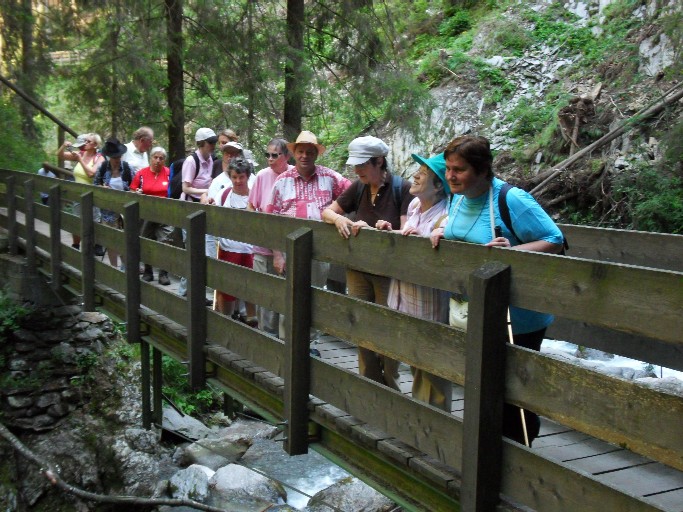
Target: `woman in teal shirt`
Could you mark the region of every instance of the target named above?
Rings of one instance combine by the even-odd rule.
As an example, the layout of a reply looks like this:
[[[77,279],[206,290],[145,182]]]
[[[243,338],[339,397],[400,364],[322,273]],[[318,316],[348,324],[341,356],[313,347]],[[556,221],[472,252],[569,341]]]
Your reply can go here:
[[[552,220],[530,194],[518,188],[510,188],[505,198],[509,209],[513,232],[511,232],[502,220],[498,205],[498,196],[505,182],[494,177],[492,167],[493,158],[487,138],[467,135],[456,138],[449,144],[444,152],[446,163],[446,177],[453,195],[446,225],[433,230],[431,238],[433,247],[437,246],[440,238],[481,244],[486,246],[513,247],[518,250],[553,253],[561,252],[563,245],[562,233]],[[539,351],[547,327],[554,318],[550,315],[511,306],[510,313],[514,344]],[[504,434],[520,442],[524,442],[518,410],[506,404]],[[529,441],[538,435],[539,417],[527,411],[526,416]]]

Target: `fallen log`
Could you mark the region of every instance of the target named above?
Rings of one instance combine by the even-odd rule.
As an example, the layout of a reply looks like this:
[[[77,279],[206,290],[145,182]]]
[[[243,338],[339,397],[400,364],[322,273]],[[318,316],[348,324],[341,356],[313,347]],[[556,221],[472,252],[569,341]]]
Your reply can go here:
[[[564,171],[568,167],[586,155],[610,142],[635,126],[640,122],[657,114],[671,104],[683,98],[683,83],[679,83],[664,93],[663,98],[654,103],[645,107],[624,122],[619,126],[598,140],[566,159],[547,171],[539,174],[533,181],[541,181],[529,192],[535,196],[540,196],[545,192],[547,184]]]

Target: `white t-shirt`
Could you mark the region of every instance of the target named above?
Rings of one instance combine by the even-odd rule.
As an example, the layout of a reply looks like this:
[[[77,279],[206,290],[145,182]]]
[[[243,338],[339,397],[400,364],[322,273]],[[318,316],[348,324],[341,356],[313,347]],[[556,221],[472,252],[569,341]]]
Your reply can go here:
[[[223,193],[225,189],[223,188],[215,199],[217,205],[230,208],[241,209],[246,209],[248,204],[248,195],[239,195],[230,190],[228,193],[224,203],[221,203]],[[236,253],[251,254],[253,253],[253,246],[250,244],[225,238],[219,238],[219,243],[222,250]]]
[[[121,160],[127,162],[131,168],[133,175],[142,169],[149,166],[148,153],[139,152],[132,141],[124,145],[127,147],[127,151],[122,155]]]
[[[219,196],[225,188],[230,188],[232,185],[231,181],[228,175],[224,172],[214,178],[208,190],[207,194],[209,198],[215,200],[213,201],[217,203],[219,199]],[[248,188],[251,190],[253,184],[256,179],[256,175],[252,173],[248,180]]]

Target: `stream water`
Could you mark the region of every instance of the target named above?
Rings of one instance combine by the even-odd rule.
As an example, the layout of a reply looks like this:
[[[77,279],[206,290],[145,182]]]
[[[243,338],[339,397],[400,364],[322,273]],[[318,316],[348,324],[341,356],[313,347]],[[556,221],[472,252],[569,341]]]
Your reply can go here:
[[[279,481],[286,486],[287,496],[287,504],[294,508],[300,509],[305,507],[310,497],[319,491],[351,475],[341,468],[335,465],[311,449],[307,455],[290,456],[282,449],[282,443],[266,439],[256,439],[239,463],[259,472],[272,479]]]

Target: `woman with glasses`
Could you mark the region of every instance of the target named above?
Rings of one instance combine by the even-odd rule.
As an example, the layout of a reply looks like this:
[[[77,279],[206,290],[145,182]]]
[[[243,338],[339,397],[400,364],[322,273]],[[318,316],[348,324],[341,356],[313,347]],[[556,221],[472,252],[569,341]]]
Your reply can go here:
[[[271,195],[274,183],[283,172],[294,168],[287,162],[291,156],[287,146],[288,141],[278,138],[273,138],[268,144],[265,155],[269,166],[259,171],[253,184],[250,188],[248,210],[261,212],[265,210]],[[254,256],[253,269],[263,273],[276,274],[273,265],[273,253],[271,249],[262,247],[253,246]],[[278,335],[279,329],[279,314],[257,305],[258,328],[271,334]]]
[[[76,183],[93,184],[93,179],[98,167],[105,158],[97,151],[102,142],[101,137],[95,133],[83,134],[78,136],[75,142],[65,141],[57,151],[57,155],[60,160],[64,160],[77,162],[73,170],[73,173]],[[73,234],[73,240],[72,247],[76,249],[80,249],[80,236]],[[72,208],[73,214],[80,217],[81,211],[79,203],[73,203]],[[99,209],[94,211],[95,221],[99,223]]]

